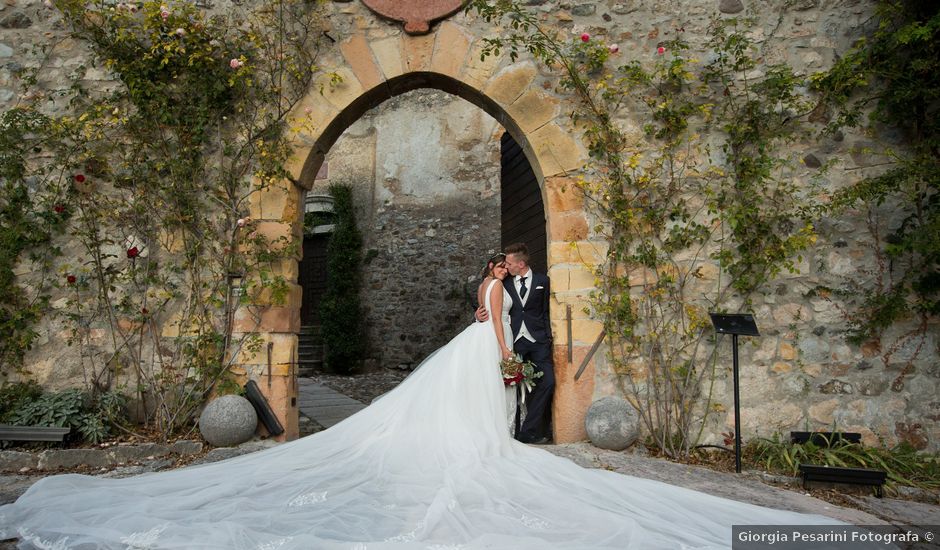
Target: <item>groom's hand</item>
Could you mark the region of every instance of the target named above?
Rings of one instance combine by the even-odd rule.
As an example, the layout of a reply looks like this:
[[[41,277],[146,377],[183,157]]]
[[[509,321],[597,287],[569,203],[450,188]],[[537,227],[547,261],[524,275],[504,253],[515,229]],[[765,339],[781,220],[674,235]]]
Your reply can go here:
[[[481,305],[475,312],[475,318],[480,322],[485,322],[489,320],[489,315],[485,307],[486,306]]]

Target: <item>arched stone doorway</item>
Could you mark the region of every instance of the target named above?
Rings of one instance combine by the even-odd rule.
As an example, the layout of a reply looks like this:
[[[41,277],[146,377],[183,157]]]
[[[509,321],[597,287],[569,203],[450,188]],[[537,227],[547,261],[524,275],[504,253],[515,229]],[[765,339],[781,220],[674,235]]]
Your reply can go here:
[[[573,374],[601,330],[600,324],[583,312],[586,296],[594,286],[591,267],[603,253],[603,244],[588,240],[588,223],[572,177],[586,163],[586,153],[565,127],[568,119],[553,96],[534,85],[538,71],[532,62],[509,63],[505,58],[480,59],[481,41],[469,30],[453,22],[444,22],[431,34],[418,37],[399,35],[371,40],[364,33],[352,36],[339,44],[343,57],[336,72],[343,78],[338,86],[314,87],[295,112],[312,131],[297,138],[291,180],[265,190],[252,202],[251,217],[261,220],[259,230],[274,238],[283,235],[302,236],[302,210],[300,202],[305,190],[310,188],[327,152],[343,131],[370,108],[401,93],[420,88],[435,88],[468,100],[495,118],[518,143],[532,167],[545,207],[548,270],[552,280],[552,313],[557,383],[554,410],[556,442],[576,441],[584,437],[583,419],[594,392],[592,367],[576,382]],[[297,415],[294,376],[301,299],[296,285],[286,305],[260,303],[262,336],[272,344],[272,375],[278,379],[268,393],[272,406],[287,428],[286,438],[296,437]],[[298,262],[286,259],[277,271],[290,281],[298,281]],[[244,365],[246,371],[262,370],[264,365]]]

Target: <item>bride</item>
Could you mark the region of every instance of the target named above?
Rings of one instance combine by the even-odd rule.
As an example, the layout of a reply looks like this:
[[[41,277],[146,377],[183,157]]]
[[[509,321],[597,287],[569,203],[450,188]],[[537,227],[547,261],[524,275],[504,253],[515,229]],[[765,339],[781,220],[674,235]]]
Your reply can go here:
[[[537,448],[515,442],[508,432],[505,392],[497,363],[512,352],[507,344],[509,301],[500,280],[507,275],[500,256],[487,263],[486,276],[478,291],[494,321],[473,324],[429,357],[408,379],[364,410],[327,430],[268,450],[220,462],[124,479],[105,479],[79,475],[62,475],[41,479],[14,503],[0,508],[0,539],[19,537],[21,548],[64,549],[158,548],[163,549],[464,549],[628,549],[729,548],[732,524],[791,524],[836,523],[833,519],[759,507],[648,480],[582,467]]]

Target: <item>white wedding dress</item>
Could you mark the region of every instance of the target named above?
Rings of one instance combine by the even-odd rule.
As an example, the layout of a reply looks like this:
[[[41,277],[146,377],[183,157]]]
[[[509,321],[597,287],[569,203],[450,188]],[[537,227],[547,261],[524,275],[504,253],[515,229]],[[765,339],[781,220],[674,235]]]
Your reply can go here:
[[[21,548],[285,550],[464,549],[643,549],[730,548],[732,524],[802,524],[839,522],[827,518],[763,508],[657,482],[578,466],[547,451],[513,441],[507,430],[505,392],[497,366],[500,355],[491,323],[474,323],[427,359],[423,366],[396,388],[362,411],[328,430],[264,451],[216,463],[122,479],[107,479],[78,475],[60,475],[39,480],[17,502],[0,508],[0,538],[19,537]]]

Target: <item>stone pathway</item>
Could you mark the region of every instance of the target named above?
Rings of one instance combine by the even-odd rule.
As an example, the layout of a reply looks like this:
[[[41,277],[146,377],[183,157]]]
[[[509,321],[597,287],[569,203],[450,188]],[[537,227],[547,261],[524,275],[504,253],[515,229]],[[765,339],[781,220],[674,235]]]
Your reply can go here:
[[[298,407],[302,415],[308,418],[323,428],[329,428],[366,407],[367,405],[340,393],[308,378],[298,378]]]

